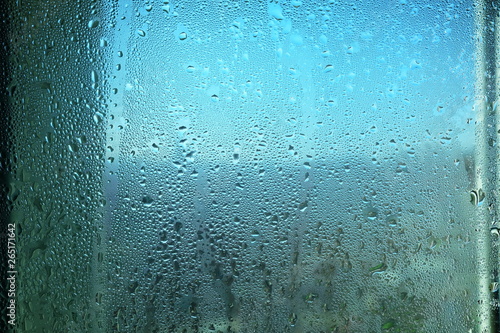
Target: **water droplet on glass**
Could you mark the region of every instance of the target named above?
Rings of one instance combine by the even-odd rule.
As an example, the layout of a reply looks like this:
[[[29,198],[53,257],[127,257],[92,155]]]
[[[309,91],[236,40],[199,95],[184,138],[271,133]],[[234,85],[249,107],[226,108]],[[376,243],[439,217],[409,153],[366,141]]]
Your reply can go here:
[[[477,190],[473,190],[470,192],[471,202],[473,204],[479,206],[481,206],[483,202],[485,197],[485,193],[481,189]]]
[[[369,207],[364,210],[365,216],[368,220],[372,220],[372,221],[376,219],[378,215],[378,210],[376,208],[372,207]]]
[[[91,28],[95,28],[99,25],[99,21],[97,20],[90,20],[88,23],[88,27]]]
[[[282,9],[280,5],[275,3],[269,3],[268,6],[268,13],[273,17],[278,20],[283,20],[284,18],[284,17],[282,13]]]
[[[154,200],[148,195],[147,195],[142,198],[142,203],[143,201],[144,206],[149,207],[151,206]]]
[[[307,200],[299,204],[298,209],[303,212],[308,208],[308,202]]]
[[[94,71],[91,71],[91,81],[94,83],[96,83],[98,79],[98,75],[97,75],[96,71],[92,70]]]
[[[395,216],[388,216],[386,220],[388,225],[391,226],[396,226],[398,222],[398,218]]]
[[[333,65],[326,65],[324,69],[324,72],[327,73],[332,72],[334,68]]]

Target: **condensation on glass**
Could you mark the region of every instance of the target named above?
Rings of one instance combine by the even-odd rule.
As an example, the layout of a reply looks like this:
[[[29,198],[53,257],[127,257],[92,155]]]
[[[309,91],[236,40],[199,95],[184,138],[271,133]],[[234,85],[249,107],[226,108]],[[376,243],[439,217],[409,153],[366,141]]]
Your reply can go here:
[[[470,1],[247,1],[78,1],[67,3],[52,1],[9,1],[9,74],[7,84],[12,120],[10,193],[11,219],[17,224],[18,260],[17,332],[376,332],[492,332],[497,287],[490,235],[498,235],[495,217],[495,83],[491,75],[496,39],[494,32],[496,7]]]

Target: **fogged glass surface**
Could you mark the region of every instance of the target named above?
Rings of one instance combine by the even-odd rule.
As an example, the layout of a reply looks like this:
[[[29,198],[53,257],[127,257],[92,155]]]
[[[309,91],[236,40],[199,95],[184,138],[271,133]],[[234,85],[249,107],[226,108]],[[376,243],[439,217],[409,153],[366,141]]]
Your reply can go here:
[[[108,117],[108,184],[106,192],[110,209],[108,258],[109,290],[105,301],[114,320],[107,329],[119,331],[206,332],[465,332],[476,327],[477,267],[473,212],[469,194],[474,165],[473,60],[473,12],[470,3],[395,1],[389,5],[378,1],[343,3],[334,1],[236,2],[176,1],[160,3],[120,2],[112,50],[115,68],[109,89],[115,89]]]
[[[103,79],[102,75],[104,46],[99,43],[103,33],[98,29],[109,24],[101,8],[94,3],[81,1],[69,2],[55,0],[41,1],[32,0],[20,1],[8,1],[0,2],[2,21],[2,57],[7,65],[2,71],[1,86],[8,88],[2,91],[2,126],[8,127],[9,146],[2,147],[1,159],[9,159],[8,168],[2,168],[2,179],[8,186],[8,196],[4,199],[11,213],[8,217],[15,226],[15,260],[8,269],[16,271],[2,277],[15,275],[12,297],[2,288],[2,306],[13,299],[15,311],[14,325],[7,324],[6,306],[1,308],[0,332],[100,332],[96,322],[101,312],[97,305],[96,277],[102,274],[97,268],[99,244],[98,231],[101,227],[103,203],[102,176],[104,169],[105,123],[102,115],[106,113]],[[7,255],[6,228],[1,231],[3,257]],[[7,268],[7,260],[1,260],[2,269]]]
[[[479,214],[485,195],[475,182],[479,170],[491,170],[489,165],[476,165],[474,100],[475,60],[473,1],[253,1],[140,0],[59,2],[9,1],[9,80],[7,84],[13,131],[8,201],[18,230],[18,332],[237,332],[241,333],[364,332],[486,332],[488,299],[483,292],[489,282],[484,231],[489,228]]]

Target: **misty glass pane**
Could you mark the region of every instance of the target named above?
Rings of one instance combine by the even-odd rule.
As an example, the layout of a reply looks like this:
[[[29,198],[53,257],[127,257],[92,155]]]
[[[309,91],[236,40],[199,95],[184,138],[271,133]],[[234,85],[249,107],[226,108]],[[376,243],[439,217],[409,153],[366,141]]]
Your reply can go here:
[[[489,37],[493,7],[468,1],[289,1],[126,0],[66,4],[56,1],[9,2],[9,70],[4,83],[8,98],[11,135],[9,193],[10,221],[16,222],[17,262],[16,324],[18,332],[338,332],[493,332],[490,289],[497,294],[489,234],[495,185],[480,180],[497,165],[487,158],[495,145],[495,126],[487,126],[497,105],[482,95],[496,90],[488,74],[495,49],[481,34]]]

